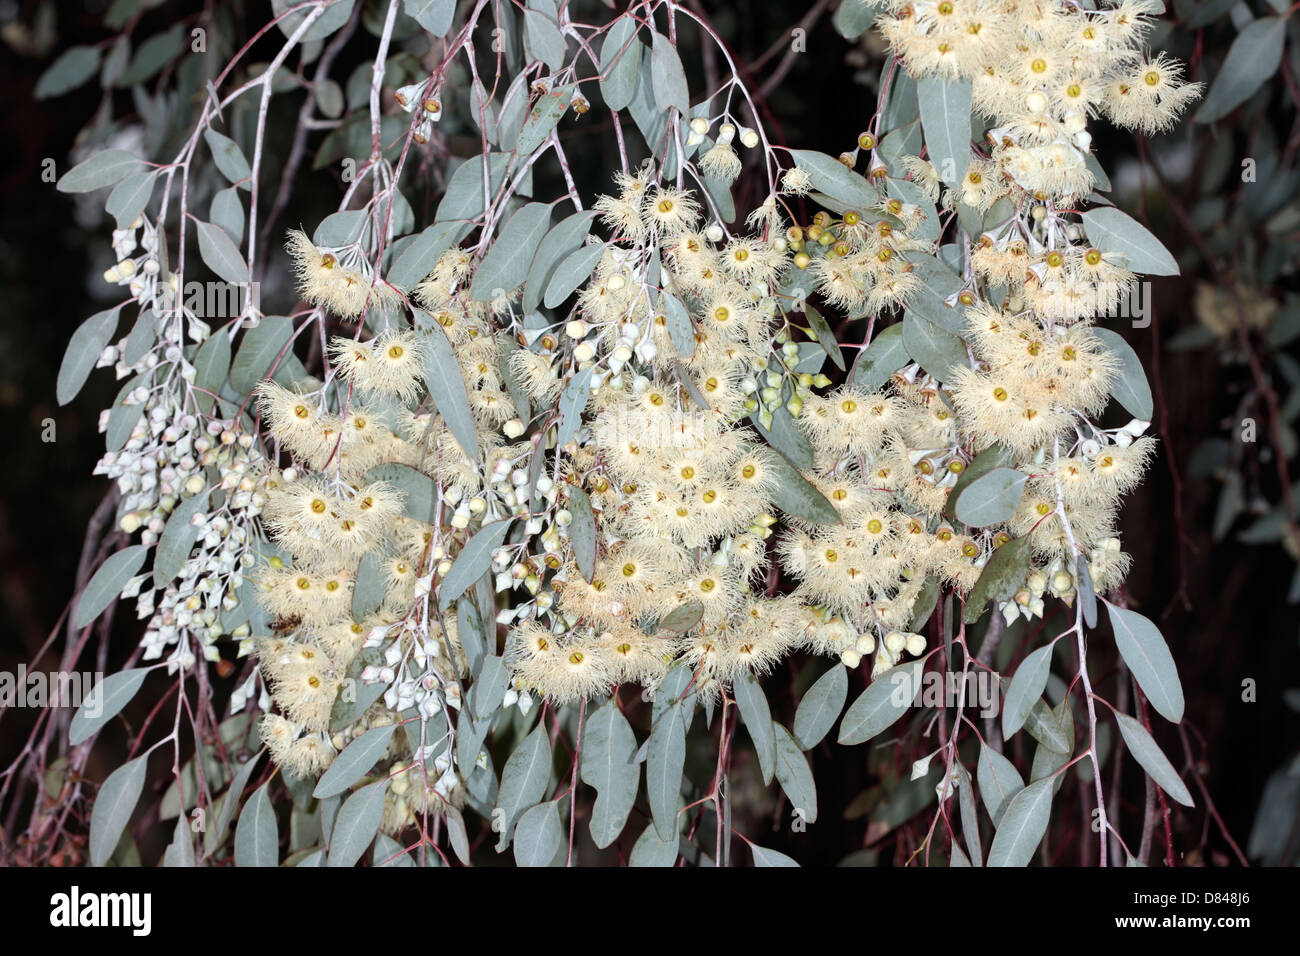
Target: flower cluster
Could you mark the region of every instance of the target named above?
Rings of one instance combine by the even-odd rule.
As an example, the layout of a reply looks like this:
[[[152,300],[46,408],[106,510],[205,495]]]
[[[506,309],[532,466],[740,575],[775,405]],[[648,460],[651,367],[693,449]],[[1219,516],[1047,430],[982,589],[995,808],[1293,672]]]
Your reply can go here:
[[[561,703],[606,693],[619,682],[654,688],[672,665],[683,661],[694,674],[694,690],[708,700],[744,673],[762,673],[797,646],[853,656],[853,645],[827,644],[825,603],[812,588],[776,597],[767,545],[776,521],[776,494],[783,483],[832,492],[840,456],[828,452],[807,479],[743,423],[747,415],[770,429],[777,413],[808,419],[829,379],[802,368],[809,348],[826,358],[819,346],[794,341],[806,295],[815,290],[838,303],[885,308],[915,286],[903,253],[932,247],[909,237],[923,216],[920,208],[884,196],[868,210],[820,214],[808,228],[786,228],[777,191],[749,218],[754,234],[727,238],[719,224],[704,225],[695,193],[654,182],[646,171],[616,175],[617,194],[600,197],[594,207],[613,234],[560,337],[544,330],[524,335],[529,347],[515,352],[510,363],[530,396],[547,406],[580,374],[590,374],[587,421],[558,460],[563,507],[541,539],[551,574],[537,600],[513,610],[512,659],[517,684]],[[577,559],[578,510],[592,513],[589,567]],[[785,193],[806,191],[807,184],[797,169],[782,182]],[[899,620],[907,619],[920,582],[900,602]],[[899,476],[911,472],[903,455]]]
[[[997,0],[879,0],[893,16],[882,20],[882,31],[912,76],[943,76],[971,81],[974,107],[998,123],[988,134],[991,147],[987,162],[973,163],[961,192],[970,206],[989,201],[988,179],[1006,175],[1027,192],[1042,199],[1086,196],[1095,177],[1087,162],[1091,138],[1087,130],[1089,116],[1103,114],[1119,125],[1150,132],[1165,131],[1200,93],[1200,84],[1182,82],[1180,64],[1164,55],[1149,57],[1141,51],[1153,17],[1164,8],[1157,0],[1128,0],[1094,9],[1046,0],[1013,3]]]

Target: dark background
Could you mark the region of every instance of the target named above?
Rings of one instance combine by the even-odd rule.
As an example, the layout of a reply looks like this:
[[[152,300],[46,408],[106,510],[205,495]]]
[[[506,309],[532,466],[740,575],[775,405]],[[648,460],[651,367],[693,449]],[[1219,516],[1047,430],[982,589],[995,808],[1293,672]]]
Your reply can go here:
[[[5,45],[0,57],[0,126],[6,133],[0,163],[0,442],[4,457],[0,530],[0,669],[13,671],[43,644],[69,602],[87,521],[108,485],[90,472],[103,447],[96,418],[119,388],[108,369],[96,371],[75,403],[58,409],[54,395],[55,376],[67,341],[79,323],[98,308],[94,299],[111,225],[105,220],[79,221],[74,200],[40,179],[41,161],[52,157],[62,174],[76,136],[101,102],[95,83],[58,100],[38,102],[31,95],[37,77],[63,47],[103,40],[102,4],[58,3],[52,47],[31,30],[41,4],[1,0],[0,19]],[[1218,483],[1186,474],[1194,445],[1209,435],[1235,435],[1227,416],[1236,405],[1243,380],[1241,368],[1221,363],[1214,350],[1170,352],[1156,346],[1196,322],[1191,309],[1192,277],[1155,280],[1156,323],[1141,331],[1114,322],[1142,357],[1157,389],[1159,452],[1146,483],[1126,500],[1122,540],[1135,559],[1127,587],[1129,604],[1160,623],[1180,668],[1192,735],[1206,740],[1205,780],[1231,833],[1244,848],[1266,778],[1295,754],[1300,740],[1300,716],[1283,705],[1282,692],[1297,684],[1297,611],[1285,601],[1295,562],[1277,545],[1255,546],[1209,537]],[[834,154],[850,147],[874,110],[874,94],[859,81],[879,70],[878,49],[857,80],[852,79],[864,47],[837,35],[824,12],[809,28],[806,53],[783,63],[784,45],[755,71],[760,83],[779,68],[789,70],[766,102],[781,141]],[[736,0],[703,4],[741,62],[752,63],[783,38],[807,6]],[[833,820],[862,784],[857,753],[822,749],[817,769],[824,823],[810,829],[815,854],[832,863],[853,843]],[[1152,227],[1177,255],[1188,245],[1158,188],[1143,196]],[[1102,131],[1097,148],[1110,172],[1136,153],[1131,135]],[[0,724],[0,756],[6,766],[24,735],[21,714]],[[133,613],[124,608],[116,629],[123,659],[134,643]],[[161,24],[200,5],[171,3],[147,15]],[[1166,729],[1158,734],[1170,755],[1182,754],[1175,734]],[[1242,702],[1242,681],[1257,681],[1257,701]],[[56,423],[57,441],[40,440],[45,420]],[[234,4],[261,18],[268,3]],[[1199,833],[1177,833],[1179,846],[1197,845]],[[737,201],[743,215],[754,203],[741,186]],[[1119,206],[1134,211],[1136,195],[1116,196]],[[120,93],[119,112],[130,111],[130,98]],[[1209,846],[1220,854],[1224,843],[1212,834]],[[1260,443],[1271,441],[1261,425]],[[1190,817],[1198,829],[1203,813]]]

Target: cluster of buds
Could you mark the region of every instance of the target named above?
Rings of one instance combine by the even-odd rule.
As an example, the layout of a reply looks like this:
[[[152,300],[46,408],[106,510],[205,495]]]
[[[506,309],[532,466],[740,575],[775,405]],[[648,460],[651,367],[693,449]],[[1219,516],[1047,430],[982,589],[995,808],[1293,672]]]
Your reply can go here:
[[[159,239],[155,225],[138,216],[127,228],[112,230],[112,247],[118,261],[103,274],[104,282],[127,287],[134,299],[143,306],[168,308],[170,302],[175,301],[178,290],[177,278],[173,273],[163,277],[158,247]]]
[[[417,83],[407,85],[398,89],[395,94],[396,102],[409,114],[418,113],[412,139],[419,145],[426,145],[432,137],[432,124],[441,120],[443,113],[443,106],[440,87],[431,83],[428,78]]]

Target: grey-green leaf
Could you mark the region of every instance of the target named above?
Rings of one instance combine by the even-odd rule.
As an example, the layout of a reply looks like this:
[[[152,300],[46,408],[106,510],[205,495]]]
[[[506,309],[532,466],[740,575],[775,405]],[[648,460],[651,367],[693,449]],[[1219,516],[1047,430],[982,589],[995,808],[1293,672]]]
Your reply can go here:
[[[230,382],[232,387],[243,396],[249,394],[283,362],[289,353],[288,347],[293,335],[292,321],[286,316],[264,316],[256,327],[247,331],[230,366]],[[217,229],[219,233],[229,241],[224,230]]]
[[[181,501],[171,513],[155,548],[153,571],[154,587],[163,587],[176,577],[182,570],[199,535],[200,529],[190,523],[194,516],[205,510],[208,502],[209,490],[205,490],[197,495]]]
[[[682,117],[690,117],[689,92],[682,63],[672,42],[666,37],[656,31],[652,31],[651,70],[655,103],[660,110],[676,109]]]
[[[95,46],[78,45],[67,48],[42,74],[36,84],[33,95],[37,100],[57,97],[79,87],[93,76],[101,62],[101,51]]]
[[[440,586],[438,602],[439,608],[443,612],[491,567],[493,555],[502,542],[512,519],[507,518],[484,525],[466,544],[456,558]]]
[[[664,314],[668,332],[674,348],[682,358],[688,359],[693,356],[695,347],[695,332],[687,307],[675,296],[666,292],[663,295]]]
[[[957,519],[967,525],[974,527],[984,527],[1004,522],[1010,519],[1019,505],[1028,477],[1025,473],[1011,468],[999,467],[972,481],[961,496],[955,508]]]
[[[785,854],[750,843],[750,847],[756,868],[773,867],[799,867],[797,861]]]
[[[851,381],[854,386],[869,391],[875,391],[888,382],[893,373],[908,363],[909,357],[902,339],[903,325],[899,323],[890,326],[875,335],[868,347],[861,353],[851,375]]]
[[[903,346],[910,357],[921,365],[926,372],[943,382],[950,381],[955,370],[966,365],[968,360],[966,349],[961,339],[912,313],[905,311],[902,335]]]
[[[776,477],[771,498],[777,507],[789,514],[817,523],[826,524],[839,524],[841,519],[834,507],[818,490],[809,483],[785,455],[774,449],[770,458]]]
[[[841,663],[837,663],[818,679],[804,695],[797,708],[793,725],[793,735],[803,750],[810,750],[823,739],[839,716],[847,699],[848,685],[847,668]]]
[[[924,659],[894,666],[878,675],[861,695],[850,705],[841,722],[838,738],[840,744],[852,745],[867,741],[892,725],[909,709],[920,688],[920,681],[924,666]]]
[[[1174,660],[1166,642],[1156,625],[1144,616],[1136,612],[1118,607],[1106,602],[1118,649],[1141,689],[1157,712],[1173,723],[1181,722],[1184,712],[1184,697]]]
[[[382,820],[388,781],[380,780],[362,788],[350,796],[340,808],[330,836],[327,865],[331,867],[351,867],[360,859],[377,834]]]
[[[1101,341],[1104,347],[1120,360],[1121,365],[1111,386],[1111,393],[1127,411],[1139,420],[1150,421],[1154,413],[1154,404],[1152,392],[1140,359],[1130,345],[1117,333],[1109,329],[1097,327],[1092,331]]]
[[[231,367],[231,343],[228,335],[220,330],[208,337],[199,348],[194,360],[195,376],[193,383],[196,403],[205,413],[210,410],[227,380]]]
[[[564,65],[567,49],[565,40],[556,22],[551,18],[535,9],[529,8],[524,10],[525,41],[531,54],[545,63],[550,70],[557,71]]]
[[[141,544],[123,549],[107,558],[87,584],[78,601],[73,624],[78,628],[85,627],[94,621],[121,593],[127,583],[141,568],[147,555],[147,548]]]
[[[475,274],[470,291],[471,298],[477,301],[488,301],[513,292],[525,280],[531,262],[550,226],[551,205],[543,203],[528,203],[519,209],[502,228]]]
[[[451,343],[442,327],[436,322],[430,321],[422,340],[424,347],[424,381],[438,412],[463,452],[472,459],[478,454],[478,439],[465,381]]]
[[[56,187],[58,191],[68,193],[83,193],[114,185],[140,169],[145,164],[139,158],[123,150],[109,149],[95,154],[73,168],[60,179]]]
[[[863,211],[879,203],[880,199],[876,189],[863,177],[846,166],[837,159],[824,153],[808,150],[791,150],[791,155],[797,166],[806,171],[817,189],[848,207]]]
[[[679,854],[679,839],[676,832],[669,838],[661,837],[654,823],[650,823],[645,829],[634,845],[628,861],[630,867],[658,867],[665,868],[674,866]]]
[[[436,222],[425,229],[404,248],[390,269],[387,280],[390,284],[400,289],[409,290],[426,277],[433,268],[440,256],[470,229],[469,224],[459,221]],[[476,162],[470,159],[465,165]],[[481,191],[481,175],[479,181]]]
[[[978,816],[974,799],[973,786],[970,774],[962,764],[955,764],[960,779],[958,790],[959,808],[963,838],[969,852],[969,863],[977,867],[983,866],[983,857]]]
[[[632,99],[636,89],[642,49],[642,44],[635,39],[639,25],[635,17],[625,14],[616,21],[607,33],[601,49],[600,68],[601,72],[600,87],[602,95],[611,110],[620,110],[628,106]]]
[[[404,0],[405,12],[428,32],[437,37],[444,37],[451,27],[457,0]]]
[[[1180,804],[1189,807],[1195,806],[1192,797],[1181,777],[1151,736],[1139,722],[1126,714],[1114,712],[1124,742],[1134,757],[1156,784]]]
[[[1277,70],[1282,58],[1287,21],[1285,17],[1262,17],[1249,23],[1235,38],[1223,64],[1211,85],[1209,92],[1194,118],[1197,122],[1210,123],[1222,118],[1254,94]]]
[[[528,156],[543,144],[566,112],[573,96],[574,88],[571,84],[556,87],[541,97],[528,113],[515,144],[515,151],[521,157]]]
[[[238,285],[249,281],[249,268],[242,255],[225,229],[203,221],[196,221],[200,255],[205,264],[221,279]]]
[[[251,795],[240,814],[236,828],[234,849],[236,865],[240,867],[274,867],[278,865],[279,843],[275,814],[267,792],[270,784],[266,783]]]
[[[538,803],[545,791],[551,771],[551,749],[544,725],[539,724],[512,752],[503,770],[496,806],[500,813],[494,813],[493,827],[500,835],[497,845],[498,853],[509,847],[515,825],[525,809]]]
[[[758,755],[761,774],[764,784],[770,784],[775,771],[776,751],[776,736],[768,702],[761,686],[750,671],[744,670],[733,682],[733,693],[742,717]]]
[[[60,366],[56,383],[56,397],[59,405],[65,405],[75,397],[84,385],[104,349],[108,345],[116,331],[121,306],[95,313],[85,320],[72,335]]]
[[[944,511],[946,516],[955,519],[956,506],[965,490],[977,479],[996,469],[1013,464],[1015,455],[1005,445],[995,444],[980,452],[965,468],[950,491]]]
[[[345,792],[371,769],[387,749],[398,725],[392,724],[368,730],[344,747],[319,780],[313,791],[313,796],[323,799]]]
[[[584,246],[566,256],[553,272],[547,285],[543,300],[546,308],[556,308],[590,277],[605,250],[603,242],[591,245]]]
[[[119,229],[126,229],[141,215],[151,197],[157,172],[152,170],[131,175],[117,184],[112,190],[106,203],[106,211],[112,214]]]
[[[654,825],[662,840],[675,839],[678,831],[678,815],[685,758],[685,734],[687,718],[694,703],[693,698],[671,704],[655,723],[648,741],[646,773],[646,786]]]
[[[595,210],[585,210],[573,214],[564,219],[548,232],[533,256],[528,269],[522,306],[525,313],[533,312],[542,301],[545,291],[561,260],[579,249],[596,214]]]
[[[1029,654],[1021,663],[1012,679],[1003,703],[1002,726],[1004,738],[1010,738],[1023,726],[1031,708],[1043,693],[1050,671],[1052,645],[1048,644]]]
[[[568,490],[568,509],[572,517],[569,527],[569,535],[575,559],[580,572],[586,580],[591,581],[594,571],[596,556],[596,527],[591,502],[585,491],[575,485],[569,485]]]
[[[194,843],[191,834],[189,818],[182,814],[177,821],[174,831],[173,838],[165,850],[162,866],[170,868],[183,868],[196,866]]]
[[[149,672],[149,668],[132,668],[109,675],[97,684],[75,713],[69,726],[69,743],[75,746],[85,741],[122,710],[135,696]]]
[[[590,384],[594,366],[590,366],[577,372],[565,386],[558,403],[559,415],[556,438],[556,448],[562,448],[571,440],[581,425],[583,411],[586,407],[591,394]]]
[[[975,623],[990,600],[997,602],[1009,599],[1023,581],[1028,568],[1028,536],[1010,540],[996,548],[968,596],[963,614],[966,623]]]
[[[815,782],[809,762],[803,751],[787,729],[781,723],[774,723],[776,741],[776,776],[793,807],[805,822],[816,822],[818,812]]]
[[[996,826],[1000,825],[1003,813],[1009,800],[1024,787],[1024,781],[1015,767],[1005,756],[981,742],[980,752],[977,764],[977,779],[981,797],[990,816]]]
[[[204,133],[204,137],[212,152],[214,163],[222,174],[233,184],[246,190],[251,190],[251,168],[242,150],[234,141],[209,127]]]
[[[544,867],[548,865],[560,849],[565,839],[557,803],[553,800],[532,807],[523,813],[518,822],[514,838],[514,854],[517,865],[521,867]]]
[[[942,180],[950,185],[960,182],[966,174],[970,157],[972,86],[969,79],[958,80],[938,75],[920,77],[917,83],[918,101],[921,121],[930,160],[938,171]]]
[[[635,761],[637,745],[633,731],[614,701],[608,701],[586,719],[580,759],[580,772],[582,780],[598,792],[588,824],[593,840],[602,849],[613,843],[622,831],[636,798],[640,777],[640,766]]]
[[[988,867],[1025,867],[1030,862],[1046,830],[1053,793],[1051,777],[1028,785],[1014,796],[1006,808],[989,851]]]
[[[1113,206],[1102,206],[1082,213],[1081,218],[1088,238],[1102,253],[1116,253],[1124,257],[1124,267],[1134,272],[1155,275],[1178,275],[1180,270],[1176,260],[1152,233],[1134,219]]]
[[[143,791],[146,773],[148,754],[136,758],[118,768],[104,781],[94,801],[89,830],[89,855],[92,866],[103,866],[112,855]]]

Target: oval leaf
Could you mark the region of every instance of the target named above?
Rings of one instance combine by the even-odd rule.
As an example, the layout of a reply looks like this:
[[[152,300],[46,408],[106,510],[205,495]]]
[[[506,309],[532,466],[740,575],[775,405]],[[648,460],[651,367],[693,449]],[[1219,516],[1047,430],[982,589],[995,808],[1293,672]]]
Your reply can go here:
[[[125,707],[138,691],[149,672],[149,668],[132,668],[108,676],[95,686],[74,715],[69,727],[69,742],[73,745],[80,744],[91,736]]]
[[[925,660],[916,660],[890,668],[875,678],[867,688],[851,705],[841,721],[838,743],[851,745],[865,742],[885,730],[900,718],[911,706],[919,689]]]
[[[998,467],[971,482],[965,490],[955,507],[957,520],[969,526],[980,527],[1002,523],[1010,519],[1019,505],[1029,475],[1012,468]]]
[[[1048,823],[1053,792],[1051,777],[1028,785],[1013,797],[1007,807],[990,848],[987,866],[992,867],[1023,867],[1028,865],[1044,835]]]
[[[1156,625],[1141,614],[1106,603],[1119,652],[1153,707],[1164,717],[1174,723],[1180,722],[1184,712],[1184,697],[1174,660],[1166,642]]]
[[[267,792],[269,783],[257,789],[248,800],[240,814],[235,833],[235,862],[238,867],[276,867],[279,861],[278,835],[275,815]]]
[[[78,601],[74,621],[76,628],[84,628],[94,621],[112,602],[118,598],[128,582],[141,568],[147,555],[147,548],[143,545],[136,545],[124,549],[107,558],[87,584]]]
[[[92,865],[103,866],[112,855],[141,795],[145,780],[148,754],[136,758],[116,769],[105,781],[95,799],[89,828],[89,854]]]
[[[817,680],[799,703],[793,725],[793,735],[805,751],[815,746],[823,739],[839,716],[847,698],[848,686],[847,668],[842,664],[836,664]]]

